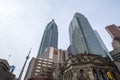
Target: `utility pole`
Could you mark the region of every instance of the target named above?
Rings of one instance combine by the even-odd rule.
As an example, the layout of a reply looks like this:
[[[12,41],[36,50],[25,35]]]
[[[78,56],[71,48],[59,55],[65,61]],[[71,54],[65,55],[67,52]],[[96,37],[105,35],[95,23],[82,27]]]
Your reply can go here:
[[[19,80],[21,80],[23,73],[24,69],[29,58],[29,56],[31,52],[31,49],[33,48],[31,48],[27,56],[26,55],[26,59],[21,71],[19,76],[18,79]]]

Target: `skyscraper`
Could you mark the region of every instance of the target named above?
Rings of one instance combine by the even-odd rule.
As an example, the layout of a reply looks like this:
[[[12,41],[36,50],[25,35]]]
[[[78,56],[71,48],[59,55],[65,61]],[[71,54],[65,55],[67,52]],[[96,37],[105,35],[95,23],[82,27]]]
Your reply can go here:
[[[113,24],[108,26],[107,25],[106,29],[113,39],[114,40],[120,40],[120,27]]]
[[[113,59],[113,60],[117,67],[120,72],[120,26],[115,26],[117,25],[113,24],[108,26],[107,25],[106,29],[108,33],[109,33],[113,40],[112,41],[112,45],[113,49],[110,53]]]
[[[50,46],[56,48],[57,48],[58,42],[58,31],[56,23],[55,23],[53,19],[50,23],[47,24],[49,25],[47,25],[42,38],[41,45],[40,45],[37,57],[39,57],[39,55],[43,53],[48,46]]]
[[[100,44],[108,57],[112,59],[110,60],[113,60],[109,52],[104,43],[99,34],[96,30],[94,30],[96,37],[97,37]]]
[[[106,29],[108,33],[109,33],[113,40],[112,42],[112,46],[115,50],[116,49],[120,47],[120,27],[113,24],[108,26],[107,25]]]
[[[86,17],[83,15],[79,13],[75,13],[75,14],[69,26],[69,33],[70,39],[70,43],[73,49],[72,48],[73,54],[74,55],[78,54],[87,53],[94,54],[103,56],[104,58],[106,55],[106,54],[103,49],[98,40],[94,32],[94,31],[90,25]]]

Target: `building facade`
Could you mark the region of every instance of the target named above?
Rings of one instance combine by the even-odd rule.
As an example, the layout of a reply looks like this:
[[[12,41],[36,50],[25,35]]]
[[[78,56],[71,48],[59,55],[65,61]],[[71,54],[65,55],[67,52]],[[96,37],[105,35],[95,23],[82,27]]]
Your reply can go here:
[[[120,73],[120,47],[119,47],[115,49],[114,48],[111,52],[110,50],[111,57],[112,55],[113,60],[117,67]]]
[[[66,63],[63,67],[62,73],[60,74],[64,74],[63,75],[61,80],[118,80],[120,79],[120,75],[116,67],[112,61],[110,59],[101,57],[101,56],[93,54],[85,54],[87,53],[83,54],[74,55],[66,61]]]
[[[0,59],[0,80],[14,80],[15,79],[15,75],[11,72],[9,71],[9,67],[10,67],[8,62],[6,61],[8,60]]]
[[[112,40],[112,45],[113,49],[115,49],[120,48],[120,40]]]
[[[71,49],[73,49],[71,45],[67,48],[68,58],[69,58],[73,56],[73,50]]]
[[[109,34],[112,38],[113,40],[112,41],[112,45],[113,49],[118,49],[116,48],[120,47],[120,27],[115,25],[116,24],[112,24],[112,25],[107,26],[106,29]]]
[[[58,42],[58,31],[56,23],[55,23],[53,19],[50,23],[48,23],[45,29],[42,39],[39,49],[37,56],[37,57],[42,53],[43,53],[48,46],[50,46],[56,48],[57,48]]]
[[[46,59],[38,58],[40,59],[34,58],[33,57],[29,65],[26,75],[24,80],[26,80],[34,78],[37,79],[35,78],[44,79],[48,79],[52,80],[52,68],[53,64],[52,60],[48,59]]]
[[[112,50],[110,53],[112,57],[114,60],[115,61],[120,62],[120,48],[119,48]]]
[[[109,33],[113,40],[112,41],[112,45],[113,49],[114,50],[110,51],[111,57],[112,55],[113,60],[117,67],[120,72],[120,27],[115,25],[116,24],[113,24],[108,26],[107,25],[106,29],[108,33]]]
[[[104,51],[105,52],[107,57],[108,57],[112,60],[113,60],[109,52],[104,43],[99,34],[95,29],[94,31],[96,36],[98,40]]]
[[[112,44],[113,50],[117,50],[113,52],[117,53],[115,52],[119,52],[118,51],[120,47],[120,27],[113,24],[114,25],[110,25],[106,27],[106,29],[109,34],[112,38],[113,40],[112,39]],[[114,53],[113,53],[113,54],[114,54]]]
[[[58,75],[59,73],[59,63],[64,63],[67,58],[67,54],[65,50],[57,49],[52,47],[48,47],[45,51],[44,53],[40,54],[39,58],[32,58],[32,59],[29,64],[24,80],[56,80],[60,77]]]
[[[56,63],[64,61],[68,59],[66,50],[63,50],[52,47],[51,48],[50,46],[46,48],[45,52],[44,52],[38,57],[41,58],[52,59],[54,63],[55,62]]]
[[[120,40],[120,27],[115,25],[116,24],[114,24],[107,26],[106,29],[108,33],[109,33],[113,40]]]
[[[73,55],[85,53],[95,54],[100,55],[104,57],[106,57],[106,53],[104,51],[97,38],[94,32],[94,31],[90,25],[86,17],[83,15],[79,13],[76,13],[73,18],[69,26],[69,32],[70,40],[70,44],[72,48],[72,53],[74,53]]]

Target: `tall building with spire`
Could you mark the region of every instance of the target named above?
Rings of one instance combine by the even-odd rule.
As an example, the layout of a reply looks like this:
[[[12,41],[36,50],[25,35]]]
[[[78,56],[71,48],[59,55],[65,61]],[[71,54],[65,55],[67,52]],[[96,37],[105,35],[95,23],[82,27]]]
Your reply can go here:
[[[69,33],[70,39],[70,43],[72,47],[72,51],[73,55],[81,54],[84,53],[88,53],[93,54],[100,55],[104,57],[106,57],[106,53],[104,51],[97,38],[94,32],[94,31],[88,21],[86,17],[83,15],[79,13],[75,13],[75,14],[69,26]]]
[[[55,23],[53,19],[50,23],[48,23],[45,29],[42,39],[39,49],[37,56],[38,58],[39,56],[39,55],[43,53],[48,46],[50,46],[56,48],[57,48],[58,42],[58,31],[56,23]]]

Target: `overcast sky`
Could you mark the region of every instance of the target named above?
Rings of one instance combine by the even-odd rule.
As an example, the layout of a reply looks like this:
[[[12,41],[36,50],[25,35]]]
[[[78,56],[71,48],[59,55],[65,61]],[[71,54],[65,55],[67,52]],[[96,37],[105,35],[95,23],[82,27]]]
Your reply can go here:
[[[6,59],[9,60],[9,64],[14,66],[15,64],[16,68],[14,73],[18,75],[24,63],[26,55],[28,54],[30,48],[32,47],[32,49],[30,57],[36,56],[38,51],[38,50],[41,40],[44,30],[48,22],[49,23],[53,18],[58,26],[59,36],[59,43],[58,45],[59,49],[63,49],[65,50],[69,45],[69,35],[68,30],[69,24],[75,12],[77,12],[81,13],[86,16],[91,25],[93,29],[97,30],[103,40],[109,51],[113,50],[112,49],[111,44],[112,39],[107,32],[106,33],[105,26],[113,24],[120,25],[120,1],[118,0],[0,0],[0,58]],[[9,55],[11,55],[10,59]]]

